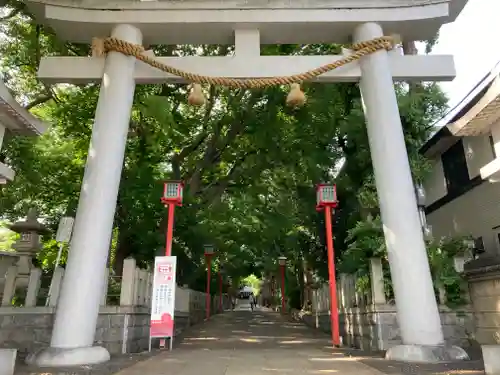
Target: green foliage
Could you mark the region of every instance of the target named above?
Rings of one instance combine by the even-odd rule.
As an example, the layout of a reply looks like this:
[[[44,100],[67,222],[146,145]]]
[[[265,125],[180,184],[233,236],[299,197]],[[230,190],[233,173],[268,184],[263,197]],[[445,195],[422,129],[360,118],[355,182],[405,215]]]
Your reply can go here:
[[[380,257],[385,268],[384,272],[386,295],[389,300],[393,298],[393,294],[388,266],[387,254],[380,217],[373,218],[370,214],[366,220],[357,222],[356,226],[348,231],[347,241],[350,241],[344,253],[339,267],[342,272],[356,274],[356,288],[361,292],[366,293],[370,291],[369,270],[369,257]],[[464,298],[466,282],[462,276],[455,270],[454,261],[454,256],[467,254],[468,250],[466,241],[468,237],[446,237],[438,239],[431,239],[426,242],[430,266],[435,288],[437,294],[440,287],[445,289],[447,305],[454,307],[462,305],[467,302]]]
[[[7,227],[7,222],[3,221],[5,222],[0,222],[0,251],[4,251],[8,252],[13,251],[12,246],[19,237],[19,234],[9,230]]]
[[[463,276],[456,271],[454,264],[454,256],[463,256],[469,252],[466,241],[470,237],[456,237],[452,238],[442,238],[438,240],[431,240],[427,247],[430,265],[435,287],[445,289],[447,305],[454,307],[467,303],[465,296],[467,292],[467,283]]]
[[[173,252],[178,258],[178,282],[204,291],[206,278],[203,244],[212,243],[218,251],[211,268],[214,275],[222,266],[235,285],[246,275],[254,274],[257,279],[264,272],[277,272],[277,256],[286,255],[289,261],[289,292],[295,302],[300,294],[300,270],[304,261],[321,277],[327,277],[323,214],[315,213],[315,184],[322,181],[335,181],[331,168],[345,158],[346,163],[337,179],[341,204],[334,218],[336,253],[346,269],[359,270],[366,266],[366,257],[384,252],[379,224],[376,192],[359,90],[356,84],[323,85],[310,83],[304,85],[309,104],[298,111],[285,107],[286,87],[276,87],[249,91],[206,87],[207,105],[200,108],[189,107],[186,103],[187,89],[185,85],[143,85],[136,88],[125,157],[116,210],[109,262],[115,273],[120,275],[123,259],[133,255],[141,266],[147,266],[163,251],[167,219],[166,210],[161,204],[162,182],[168,179],[181,179],[186,182],[183,207],[176,210]],[[6,219],[15,220],[24,215],[28,207],[35,205],[52,232],[44,238],[44,247],[37,259],[46,271],[53,267],[58,248],[53,239],[59,218],[76,211],[98,95],[98,85],[46,85],[36,80],[36,70],[41,56],[53,55],[88,56],[90,46],[63,42],[49,29],[37,23],[26,10],[23,1],[10,0],[7,5],[13,10],[0,26],[4,37],[0,40],[1,68],[9,88],[28,109],[51,125],[50,130],[40,138],[7,137],[0,156],[17,171],[16,180],[0,191],[0,210]],[[446,100],[436,85],[427,84],[409,88],[398,84],[397,90],[408,150],[415,179],[421,181],[429,167],[417,152],[419,146],[428,135],[432,124],[443,112]],[[160,46],[152,46],[158,56],[181,55],[223,56],[232,52],[229,46]],[[304,55],[338,53],[340,45],[314,45],[264,46],[262,54]],[[217,278],[213,277],[212,292],[217,290]],[[67,252],[65,247],[62,261],[64,265]],[[8,248],[10,239],[1,242]]]
[[[252,274],[242,279],[242,284],[250,287],[254,290],[253,291],[254,296],[257,296],[260,292],[260,287],[261,281],[258,277],[253,274]]]

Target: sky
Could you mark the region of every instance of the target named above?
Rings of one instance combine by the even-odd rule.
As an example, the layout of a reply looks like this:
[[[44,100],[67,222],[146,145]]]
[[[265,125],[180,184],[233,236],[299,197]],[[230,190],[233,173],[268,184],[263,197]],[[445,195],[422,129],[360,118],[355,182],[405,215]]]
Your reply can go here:
[[[457,77],[452,82],[440,83],[450,100],[449,105],[451,109],[462,100],[482,77],[492,69],[500,59],[500,0],[469,0],[467,5],[454,23],[445,25],[441,29],[438,43],[434,48],[431,54],[449,54],[454,55],[457,73]]]

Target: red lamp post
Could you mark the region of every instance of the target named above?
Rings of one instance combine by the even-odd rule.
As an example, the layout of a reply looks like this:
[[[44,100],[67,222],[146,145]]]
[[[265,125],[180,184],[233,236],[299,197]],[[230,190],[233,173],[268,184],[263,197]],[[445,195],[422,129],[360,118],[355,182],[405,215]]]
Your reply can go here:
[[[324,209],[325,215],[326,236],[327,242],[328,265],[329,275],[329,280],[330,300],[332,341],[334,346],[340,346],[339,327],[338,308],[335,271],[334,258],[334,254],[331,217],[332,215],[332,208],[335,209],[338,205],[335,185],[319,184],[317,187],[317,204],[316,208],[318,212]]]
[[[283,256],[280,256],[278,259],[280,268],[281,278],[281,300],[282,306],[281,311],[283,315],[286,311],[285,294],[285,275],[286,269],[285,271],[287,257]]]
[[[207,267],[207,273],[206,294],[206,319],[209,319],[210,317],[211,298],[210,294],[211,274],[211,260],[214,252],[214,248],[213,245],[204,245],[204,253],[206,261]]]
[[[166,206],[168,206],[168,219],[167,228],[166,239],[165,256],[171,256],[173,231],[174,217],[175,206],[182,206],[184,184],[180,181],[168,181],[164,183],[164,189],[163,196],[160,201]]]

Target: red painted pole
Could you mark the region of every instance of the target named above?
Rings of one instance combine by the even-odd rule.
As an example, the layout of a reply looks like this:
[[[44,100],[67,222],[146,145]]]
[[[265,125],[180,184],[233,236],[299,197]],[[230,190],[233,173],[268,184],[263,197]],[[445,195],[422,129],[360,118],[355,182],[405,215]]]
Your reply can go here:
[[[330,307],[331,313],[330,317],[331,323],[332,341],[334,346],[340,346],[339,329],[339,325],[337,297],[336,283],[334,259],[333,237],[332,233],[331,212],[331,206],[325,206],[325,218],[326,232],[327,246],[328,262],[329,278],[330,300]]]
[[[283,315],[286,311],[285,298],[285,265],[280,265],[281,273],[281,284],[282,304],[282,311]]]
[[[223,311],[223,280],[221,272],[219,270],[219,292],[220,296],[219,301],[219,307],[221,314]]]
[[[206,255],[207,270],[207,274],[206,295],[206,319],[210,319],[210,314],[211,300],[210,293],[211,273],[211,253],[210,255]]]
[[[174,217],[175,205],[171,203],[169,204],[168,205],[168,219],[167,228],[166,241],[165,254],[166,256],[170,256],[172,251],[172,243],[173,231]]]

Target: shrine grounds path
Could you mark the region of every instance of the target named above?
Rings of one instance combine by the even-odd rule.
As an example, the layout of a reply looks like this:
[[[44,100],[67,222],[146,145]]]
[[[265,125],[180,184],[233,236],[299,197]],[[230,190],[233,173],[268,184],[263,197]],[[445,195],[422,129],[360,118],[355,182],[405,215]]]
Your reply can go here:
[[[277,313],[265,311],[235,311],[213,316],[210,320],[187,331],[182,340],[172,352],[164,351],[153,357],[121,371],[116,375],[287,375],[320,375],[324,374],[363,375],[378,375],[382,373],[340,352],[334,352],[329,346],[328,337],[299,323],[291,322]]]
[[[14,375],[221,375],[326,375],[330,374],[344,375],[484,375],[482,360],[477,359],[465,362],[430,364],[412,364],[383,360],[383,353],[369,353],[354,349],[332,349],[328,335],[297,322],[291,322],[289,317],[284,317],[277,313],[261,309],[252,313],[245,303],[237,304],[236,311],[213,316],[209,321],[190,327],[174,345],[174,351],[163,350],[113,357],[109,362],[99,365],[70,368],[47,369],[31,368],[20,361]]]

